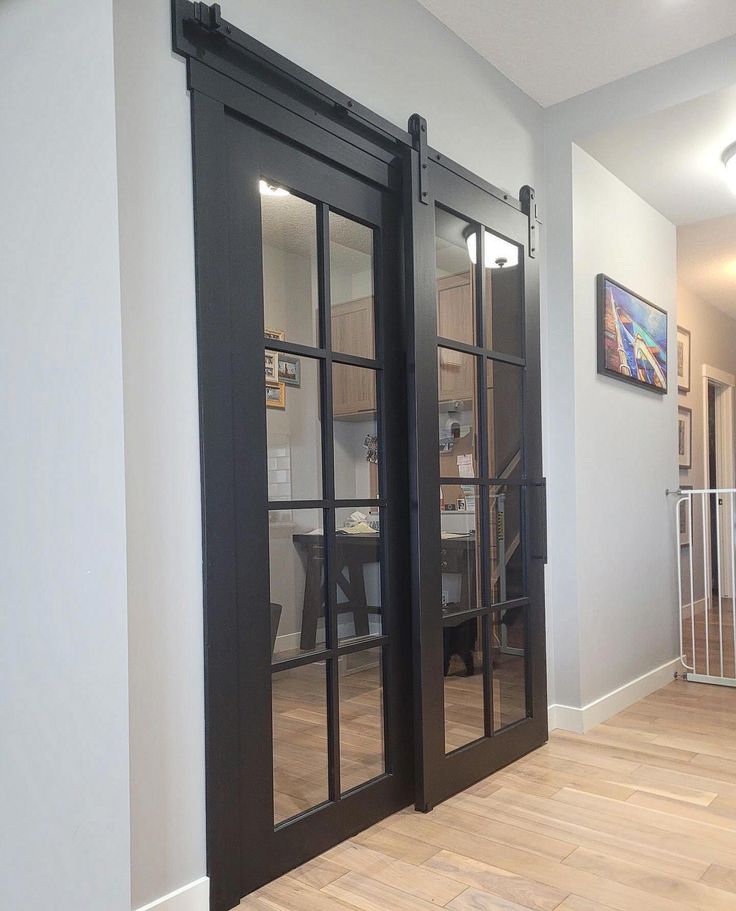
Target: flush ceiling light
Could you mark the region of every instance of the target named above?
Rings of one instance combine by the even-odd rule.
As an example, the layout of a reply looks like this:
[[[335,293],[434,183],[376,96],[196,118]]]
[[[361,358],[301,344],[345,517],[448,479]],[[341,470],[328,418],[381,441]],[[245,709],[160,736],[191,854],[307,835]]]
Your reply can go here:
[[[260,178],[259,183],[259,190],[262,195],[274,197],[283,197],[291,195],[289,191],[282,187],[268,183],[268,182]]]
[[[726,170],[727,180],[732,191],[736,194],[736,141],[725,149],[722,154],[721,159]]]
[[[518,247],[514,244],[510,243],[486,230],[484,240],[484,262],[486,270],[506,267],[515,267],[518,263]],[[466,239],[469,257],[472,263],[476,263],[477,255],[476,232],[471,232]]]

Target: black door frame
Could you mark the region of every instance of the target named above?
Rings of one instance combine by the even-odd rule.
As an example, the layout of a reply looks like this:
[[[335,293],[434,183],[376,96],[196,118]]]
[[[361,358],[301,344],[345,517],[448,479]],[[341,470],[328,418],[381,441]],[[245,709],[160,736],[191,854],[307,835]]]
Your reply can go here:
[[[238,620],[236,602],[239,580],[235,554],[238,516],[253,503],[235,486],[234,453],[238,444],[232,426],[233,383],[229,365],[219,356],[231,330],[221,318],[232,278],[228,261],[227,188],[227,146],[222,140],[226,111],[245,118],[262,129],[401,196],[404,227],[404,264],[407,373],[411,379],[416,353],[422,351],[422,329],[412,321],[418,302],[429,300],[427,282],[434,282],[433,239],[426,244],[428,219],[432,209],[431,184],[440,167],[527,219],[526,276],[528,381],[535,390],[539,388],[539,327],[536,207],[532,188],[523,187],[520,201],[436,152],[426,144],[426,123],[415,114],[405,132],[276,53],[221,18],[219,4],[172,0],[173,49],[186,58],[192,117],[202,484],[204,577],[207,851],[212,910],[226,911],[241,899],[241,856],[245,847],[240,804],[242,766],[248,766],[249,738],[241,731],[238,692],[239,660],[248,632]],[[423,585],[422,562],[432,560],[432,549],[420,540],[424,520],[421,502],[416,502],[411,541],[414,686],[416,808],[430,809],[434,801],[426,795],[442,793],[427,778],[433,761],[421,734],[429,717],[422,695],[422,625],[422,598],[435,596]],[[420,453],[436,450],[436,412],[428,424],[426,396],[435,392],[409,381],[409,425],[419,429],[411,444],[410,491],[414,499],[421,487]],[[529,411],[528,443],[533,456],[528,479],[539,493],[532,554],[535,558],[537,585],[540,590],[546,549],[541,461],[541,410],[537,393]],[[534,715],[541,724],[541,703],[545,691],[543,596],[539,596],[539,623],[533,639]],[[258,386],[264,380],[259,358],[240,359],[238,384]],[[266,546],[257,542],[252,560],[267,566]],[[527,745],[530,750],[546,738],[546,703],[543,735],[538,731]],[[305,849],[304,859],[325,849],[319,845]],[[520,755],[518,751],[495,765],[500,766]],[[493,769],[472,772],[479,778]]]

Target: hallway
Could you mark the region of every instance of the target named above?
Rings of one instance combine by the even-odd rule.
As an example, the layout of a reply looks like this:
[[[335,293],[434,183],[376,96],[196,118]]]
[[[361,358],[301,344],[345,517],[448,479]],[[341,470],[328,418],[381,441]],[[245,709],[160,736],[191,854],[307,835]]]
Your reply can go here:
[[[676,911],[680,909],[731,911],[736,908],[736,691],[676,681],[582,736],[556,730],[546,746],[423,816],[407,808],[243,900],[239,908],[251,911],[425,911],[442,906],[457,911],[606,911]]]

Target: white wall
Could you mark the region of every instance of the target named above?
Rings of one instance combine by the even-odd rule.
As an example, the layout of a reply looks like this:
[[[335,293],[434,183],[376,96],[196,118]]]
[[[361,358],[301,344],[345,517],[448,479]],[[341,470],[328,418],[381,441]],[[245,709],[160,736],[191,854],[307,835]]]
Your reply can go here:
[[[669,312],[670,351],[674,354],[676,323],[676,228],[586,153],[574,145],[572,152],[573,198],[573,238],[577,573],[581,705],[587,704],[674,658],[678,654],[676,617],[674,529],[673,509],[664,491],[677,485],[677,455],[676,434],[677,382],[674,355],[669,362],[669,394],[662,396],[596,374],[596,274],[603,272]]]
[[[127,911],[130,907],[127,663],[122,381],[116,185],[112,2],[80,0],[72,8],[52,0],[5,0],[0,6],[0,174],[0,440],[3,483],[0,487],[0,711],[0,907],[9,910],[53,907],[59,911]]]
[[[588,644],[580,603],[578,568],[581,550],[577,511],[578,435],[586,431],[576,410],[579,385],[590,382],[590,375],[581,374],[576,365],[577,336],[572,330],[577,318],[573,261],[578,257],[573,242],[573,147],[576,140],[729,85],[733,83],[733,56],[736,45],[735,36],[544,109],[544,218],[543,249],[546,257],[542,277],[543,402],[545,471],[548,477],[548,512],[549,562],[546,575],[546,597],[548,624],[548,663],[551,659],[550,702],[580,710],[586,703],[581,656]],[[618,477],[617,459],[604,453],[598,470],[606,477]],[[656,668],[653,653],[642,672]],[[641,689],[631,691],[636,699],[645,692]],[[655,300],[663,296],[656,288]],[[616,215],[606,212],[606,220]]]
[[[114,0],[122,289],[124,342],[131,712],[131,800],[133,903],[135,908],[195,879],[205,873],[201,550],[189,104],[183,60],[172,56],[168,0]],[[542,164],[542,110],[413,0],[271,0],[230,0],[225,14],[230,21],[402,127],[415,110],[428,118],[430,143],[484,177],[516,193],[523,183],[539,184]]]

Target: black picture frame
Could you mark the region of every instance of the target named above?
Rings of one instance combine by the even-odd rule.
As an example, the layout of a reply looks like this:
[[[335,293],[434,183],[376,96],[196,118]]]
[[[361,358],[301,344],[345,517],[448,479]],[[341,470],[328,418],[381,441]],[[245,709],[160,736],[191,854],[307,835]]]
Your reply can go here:
[[[668,353],[669,347],[668,314],[665,310],[603,273],[599,273],[596,279],[597,295],[597,373],[660,395],[665,395],[668,391]],[[635,299],[642,304],[663,315],[665,320],[664,370],[656,364],[655,369],[663,374],[663,385],[660,386],[623,373],[610,367],[606,361],[606,338],[610,332],[606,326],[606,288],[609,284]]]

